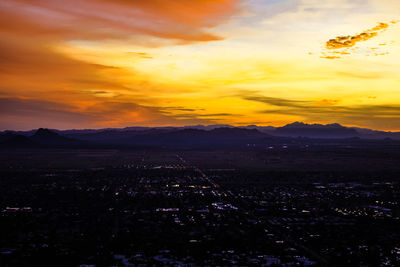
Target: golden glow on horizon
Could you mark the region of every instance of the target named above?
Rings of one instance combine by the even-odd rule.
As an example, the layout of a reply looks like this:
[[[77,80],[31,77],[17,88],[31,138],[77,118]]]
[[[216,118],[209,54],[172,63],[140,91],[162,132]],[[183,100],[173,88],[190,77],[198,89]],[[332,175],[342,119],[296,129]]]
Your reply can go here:
[[[400,130],[400,38],[400,23],[395,23],[399,18],[400,2],[392,0],[372,0],[368,1],[334,0],[321,1],[309,0],[240,1],[234,0],[206,1],[202,0],[146,1],[72,0],[67,3],[47,0],[32,1],[22,0],[5,0],[0,3],[0,57],[0,113],[0,125],[2,129],[27,129],[40,127],[61,128],[121,127],[138,125],[155,126],[202,124],[263,125],[281,125],[295,121],[318,123],[334,123],[388,130]],[[353,32],[362,32],[353,36],[331,38]]]

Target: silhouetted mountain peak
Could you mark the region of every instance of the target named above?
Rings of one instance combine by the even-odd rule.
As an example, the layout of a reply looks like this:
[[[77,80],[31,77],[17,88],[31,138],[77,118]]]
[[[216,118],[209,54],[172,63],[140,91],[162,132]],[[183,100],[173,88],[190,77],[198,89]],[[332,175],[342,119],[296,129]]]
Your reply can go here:
[[[305,123],[296,121],[296,122],[291,123],[286,125],[280,128],[285,128],[283,127],[290,128],[295,128],[302,127],[306,127],[307,123],[306,125]]]
[[[60,135],[55,132],[52,131],[46,128],[40,128],[35,132],[36,133],[32,136],[36,138],[37,137],[61,137]]]
[[[347,128],[337,123],[322,125],[324,124],[309,124],[302,122],[293,122],[295,123],[288,124],[282,127],[278,127],[281,128],[281,129],[284,128],[296,129],[294,128],[301,129],[299,128],[308,129],[334,129]]]
[[[48,129],[43,128],[39,128],[31,138],[34,141],[44,145],[72,145],[76,143],[78,141],[61,135],[55,132]]]
[[[322,125],[324,124],[309,124],[301,122],[296,122],[277,128],[275,132],[280,135],[292,137],[298,137],[321,138],[346,138],[358,136],[360,134],[356,130],[351,128],[345,127],[337,123]]]

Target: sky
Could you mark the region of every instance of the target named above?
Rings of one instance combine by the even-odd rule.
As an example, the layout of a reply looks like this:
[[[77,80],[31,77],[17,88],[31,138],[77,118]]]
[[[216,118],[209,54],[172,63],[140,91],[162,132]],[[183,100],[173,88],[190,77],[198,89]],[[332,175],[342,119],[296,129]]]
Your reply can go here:
[[[296,121],[311,123],[339,123],[344,125],[383,130],[400,131],[400,0],[394,0],[126,0],[0,0],[0,129],[26,130],[42,127],[64,129],[142,126],[177,126],[203,124],[258,125],[280,126]]]

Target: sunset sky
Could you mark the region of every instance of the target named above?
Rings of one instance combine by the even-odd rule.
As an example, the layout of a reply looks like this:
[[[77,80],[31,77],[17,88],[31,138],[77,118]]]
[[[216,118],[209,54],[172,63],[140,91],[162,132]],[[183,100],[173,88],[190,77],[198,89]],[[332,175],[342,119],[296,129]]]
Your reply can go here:
[[[0,129],[26,130],[41,127],[65,129],[139,126],[176,126],[200,124],[263,125],[279,126],[296,121],[311,123],[340,123],[344,125],[386,130],[400,131],[400,0],[394,0],[167,0],[0,0]]]

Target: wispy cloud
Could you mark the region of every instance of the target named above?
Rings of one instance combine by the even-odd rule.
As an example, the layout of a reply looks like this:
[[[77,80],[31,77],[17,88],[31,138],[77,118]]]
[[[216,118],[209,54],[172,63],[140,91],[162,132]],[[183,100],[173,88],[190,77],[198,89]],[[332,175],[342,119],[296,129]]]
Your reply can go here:
[[[134,34],[187,41],[208,41],[221,39],[221,37],[208,32],[206,29],[213,27],[227,19],[233,14],[239,10],[238,0],[221,0],[217,1],[207,0],[173,0],[169,1],[157,0],[148,1],[76,0],[63,1],[45,0],[30,1],[26,0],[3,0],[0,4],[0,25],[2,25],[2,31],[10,31],[16,33],[22,32],[33,37],[45,37],[53,39],[100,39],[109,38],[128,39]]]
[[[242,99],[248,100],[255,101],[263,103],[270,105],[284,107],[289,107],[296,108],[303,107],[311,102],[307,101],[292,100],[281,98],[270,97],[260,96],[246,96]]]
[[[339,36],[326,42],[325,47],[326,50],[322,52],[321,58],[330,59],[338,59],[346,55],[351,55],[355,49],[350,50],[360,42],[364,42],[376,37],[381,33],[385,31],[392,25],[397,23],[397,21],[392,21],[389,23],[385,23],[381,22],[376,26],[361,33],[360,34],[343,36]],[[374,47],[370,48],[367,54],[370,55],[385,55],[389,52],[379,52],[378,48]],[[386,45],[386,43],[381,45],[381,46]]]
[[[137,125],[144,126],[152,126],[156,125],[165,126],[177,125],[177,126],[197,124],[212,124],[219,120],[218,117],[232,115],[227,113],[215,114],[200,114],[192,112],[181,114],[176,114],[165,112],[161,107],[141,105],[133,102],[123,102],[111,101],[106,99],[87,106],[83,110],[78,110],[75,106],[62,103],[42,100],[30,99],[23,99],[11,97],[0,97],[0,112],[2,115],[0,119],[0,130],[11,129],[24,129],[26,130],[41,127],[64,129],[69,128],[85,128],[92,127],[96,128],[107,127],[117,127]]]
[[[329,49],[338,49],[351,47],[355,46],[358,42],[366,41],[375,37],[380,33],[387,29],[390,25],[386,23],[379,23],[378,25],[373,28],[356,35],[352,36],[340,36],[330,40],[326,43],[326,48]]]

